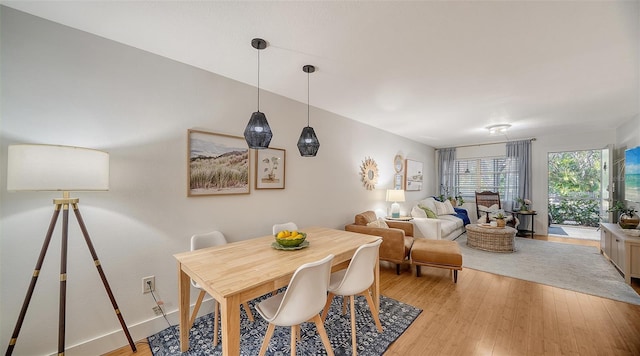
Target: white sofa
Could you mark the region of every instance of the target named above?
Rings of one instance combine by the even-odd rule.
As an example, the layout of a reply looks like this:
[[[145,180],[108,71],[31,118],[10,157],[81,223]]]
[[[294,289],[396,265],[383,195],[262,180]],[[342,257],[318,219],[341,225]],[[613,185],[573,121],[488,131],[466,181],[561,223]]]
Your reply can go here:
[[[463,220],[453,215],[444,213],[439,214],[434,197],[430,197],[416,202],[412,204],[411,213],[413,220],[411,220],[414,226],[414,237],[421,238],[444,240],[454,240],[466,231],[464,225]],[[426,213],[420,206],[425,207],[436,214],[438,218],[429,218]],[[475,223],[475,208],[472,216],[464,204],[462,208],[467,209],[468,214],[470,219]]]

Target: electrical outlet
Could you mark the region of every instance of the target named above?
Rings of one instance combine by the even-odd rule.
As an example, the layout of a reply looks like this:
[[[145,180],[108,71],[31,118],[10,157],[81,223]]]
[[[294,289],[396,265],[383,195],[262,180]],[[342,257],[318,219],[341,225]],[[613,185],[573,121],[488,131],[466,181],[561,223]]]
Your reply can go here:
[[[154,310],[155,315],[162,315],[162,310],[160,306],[157,305],[152,308],[153,312]]]
[[[150,292],[155,291],[155,276],[149,276],[147,277],[143,277],[142,280],[142,288],[143,294],[149,293]]]

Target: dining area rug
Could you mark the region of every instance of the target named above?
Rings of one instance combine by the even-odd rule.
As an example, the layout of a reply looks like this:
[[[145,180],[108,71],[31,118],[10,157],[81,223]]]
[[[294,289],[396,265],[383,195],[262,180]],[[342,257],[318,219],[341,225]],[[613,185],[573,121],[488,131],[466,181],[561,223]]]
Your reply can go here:
[[[412,306],[381,295],[379,317],[384,332],[378,333],[364,296],[357,296],[355,304],[358,353],[362,355],[382,355],[386,350],[416,319],[422,310]],[[154,356],[180,355],[222,355],[221,342],[213,348],[213,314],[209,313],[196,319],[189,333],[190,348],[186,353],[181,353],[179,339],[179,327],[175,325],[148,337],[149,346]],[[335,355],[352,355],[350,314],[348,306],[346,314],[342,314],[342,297],[335,296],[324,324]],[[242,309],[241,314],[241,332],[240,337],[241,355],[258,355],[268,324],[255,310],[255,305],[268,296],[264,296],[248,302],[256,320],[252,323]],[[313,322],[302,323],[300,330],[300,339],[297,344],[296,355],[327,355],[326,351]],[[265,355],[279,355],[290,354],[290,327],[277,326]]]
[[[624,302],[640,305],[640,297],[631,286],[625,283],[624,279],[611,263],[594,247],[560,243],[516,237],[515,242],[516,251],[512,253],[498,253],[485,251],[472,248],[466,245],[468,237],[464,234],[455,240],[459,244],[463,258],[463,267],[529,281]]]

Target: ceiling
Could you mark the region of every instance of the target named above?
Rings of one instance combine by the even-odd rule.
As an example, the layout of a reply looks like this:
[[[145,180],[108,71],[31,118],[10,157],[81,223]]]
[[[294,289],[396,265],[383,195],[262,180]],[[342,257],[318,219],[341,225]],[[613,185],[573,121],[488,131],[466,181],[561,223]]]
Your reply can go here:
[[[257,85],[257,52],[250,44],[252,38],[261,37],[270,45],[260,53],[260,88],[307,103],[307,74],[301,70],[304,64],[314,64],[318,70],[310,76],[310,101],[311,105],[437,148],[536,137],[552,134],[573,134],[616,127],[640,112],[640,6],[638,1],[576,2],[519,1],[417,2],[391,1],[310,2],[117,1],[36,1],[0,1],[4,5],[240,81],[252,85]],[[505,122],[511,125],[506,136],[489,136],[486,126]]]

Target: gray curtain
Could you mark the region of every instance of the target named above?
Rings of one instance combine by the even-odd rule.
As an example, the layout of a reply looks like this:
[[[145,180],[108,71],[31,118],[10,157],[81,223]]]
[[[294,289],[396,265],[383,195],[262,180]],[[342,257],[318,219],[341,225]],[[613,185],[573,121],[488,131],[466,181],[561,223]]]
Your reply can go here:
[[[532,172],[531,147],[531,140],[523,140],[521,141],[508,142],[506,145],[507,161],[508,173],[506,179],[506,191],[504,199],[505,203],[505,209],[509,208],[511,210],[518,209],[520,205],[516,202],[518,198],[527,199],[531,200]]]
[[[455,171],[456,149],[455,147],[451,148],[444,148],[438,150],[439,156],[438,166],[440,189],[440,194],[444,194],[446,199],[447,196],[456,196],[455,187]]]

